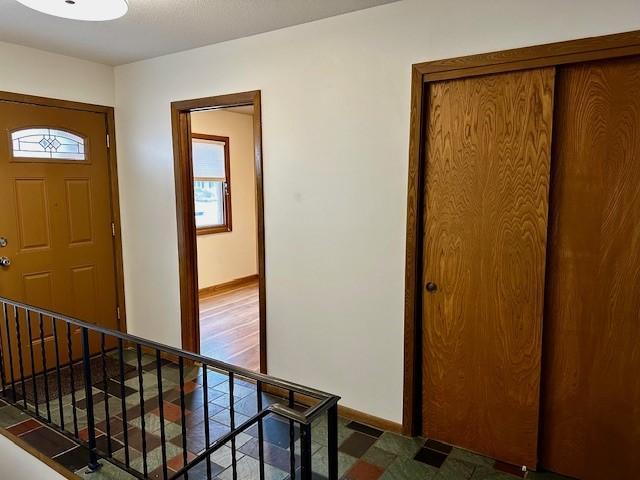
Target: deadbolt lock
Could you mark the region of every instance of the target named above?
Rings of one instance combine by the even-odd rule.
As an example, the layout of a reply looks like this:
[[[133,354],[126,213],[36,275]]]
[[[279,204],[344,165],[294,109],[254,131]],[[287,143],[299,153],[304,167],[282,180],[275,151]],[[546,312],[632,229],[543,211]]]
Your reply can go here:
[[[4,237],[0,237],[0,248],[8,246],[7,245],[7,239]]]

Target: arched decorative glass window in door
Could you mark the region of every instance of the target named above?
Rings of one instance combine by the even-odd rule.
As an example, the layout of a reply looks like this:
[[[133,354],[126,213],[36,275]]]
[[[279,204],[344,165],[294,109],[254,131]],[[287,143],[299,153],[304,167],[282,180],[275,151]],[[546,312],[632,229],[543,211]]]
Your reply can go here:
[[[59,129],[42,127],[37,127],[18,130],[11,133],[12,147],[13,158],[34,158],[48,160],[61,160],[82,161],[86,160],[85,139],[73,133]]]

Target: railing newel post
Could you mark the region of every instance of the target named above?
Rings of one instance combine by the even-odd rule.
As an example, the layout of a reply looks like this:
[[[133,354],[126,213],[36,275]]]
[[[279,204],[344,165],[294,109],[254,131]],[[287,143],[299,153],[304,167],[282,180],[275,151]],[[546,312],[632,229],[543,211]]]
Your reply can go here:
[[[312,480],[312,464],[311,441],[311,423],[306,424],[300,423],[300,432],[301,454],[301,480]]]

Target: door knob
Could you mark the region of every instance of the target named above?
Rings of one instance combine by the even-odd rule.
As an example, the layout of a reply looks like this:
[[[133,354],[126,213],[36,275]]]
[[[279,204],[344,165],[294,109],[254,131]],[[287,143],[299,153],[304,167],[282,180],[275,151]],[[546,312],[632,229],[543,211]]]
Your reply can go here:
[[[4,256],[0,257],[0,266],[2,267],[6,267],[10,266],[11,262],[11,261],[8,257]]]
[[[433,282],[428,282],[426,285],[426,290],[431,293],[435,293],[436,292],[438,288],[436,284]]]

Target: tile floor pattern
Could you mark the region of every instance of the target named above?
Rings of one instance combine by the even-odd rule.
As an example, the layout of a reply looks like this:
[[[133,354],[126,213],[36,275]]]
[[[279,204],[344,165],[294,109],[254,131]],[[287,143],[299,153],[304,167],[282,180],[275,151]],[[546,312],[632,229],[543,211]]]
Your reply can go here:
[[[342,480],[459,480],[511,480],[523,476],[514,468],[475,454],[430,440],[403,437],[339,417],[339,469]],[[95,480],[131,479],[135,477],[102,460],[103,467],[96,473],[85,474],[88,451],[20,410],[0,400],[0,425],[80,477]],[[146,443],[149,478],[162,479],[159,406],[155,360],[145,355],[143,361],[143,396],[145,401],[144,436]],[[171,475],[183,466],[183,450],[178,371],[174,364],[166,361],[162,367],[167,458]],[[288,480],[290,476],[289,423],[271,415],[264,422],[265,479],[270,480]],[[185,368],[187,450],[188,462],[205,447],[202,376],[199,367]],[[125,375],[125,395],[130,462],[133,469],[142,472],[142,424],[137,371]],[[209,408],[209,424],[212,440],[230,431],[229,386],[226,374],[209,371],[208,376]],[[236,438],[237,480],[259,479],[258,428],[253,426]],[[312,463],[314,479],[326,479],[328,465],[326,417],[315,422],[312,428]],[[255,385],[238,379],[234,383],[234,402],[236,426],[257,411]],[[120,398],[109,397],[111,445],[115,458],[124,462],[124,425]],[[225,445],[211,456],[212,477],[218,480],[232,480],[232,449]],[[98,449],[107,451],[106,420],[104,405],[104,385],[94,385],[95,413],[97,419]],[[83,389],[76,392],[79,434],[86,439],[86,417]],[[188,474],[191,480],[206,479],[206,464],[203,462]],[[557,480],[560,476],[530,472],[528,478],[543,480]],[[110,395],[120,395],[120,385],[113,378],[107,388]],[[57,401],[52,403],[52,419],[59,419]],[[296,440],[296,468],[299,479],[299,442]],[[68,407],[63,416],[68,426],[73,417]],[[265,394],[262,399],[265,404],[280,399]],[[132,351],[125,360],[131,365],[135,364],[135,356]],[[71,405],[71,395],[63,397],[64,405]]]

